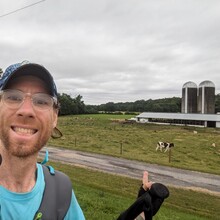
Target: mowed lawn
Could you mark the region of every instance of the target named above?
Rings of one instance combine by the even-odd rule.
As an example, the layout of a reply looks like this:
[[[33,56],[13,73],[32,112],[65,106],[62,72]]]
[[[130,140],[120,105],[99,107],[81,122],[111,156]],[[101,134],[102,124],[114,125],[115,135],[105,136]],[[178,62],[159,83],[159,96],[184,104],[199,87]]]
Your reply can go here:
[[[220,175],[220,129],[212,128],[201,128],[178,126],[144,124],[134,123],[136,124],[122,123],[123,119],[128,119],[134,116],[132,115],[122,115],[99,114],[95,115],[83,115],[59,117],[58,127],[63,132],[64,136],[59,139],[54,139],[49,142],[50,145],[63,147],[78,150],[103,154],[126,158],[134,160],[144,161],[150,163],[154,163],[168,166],[200,171]],[[169,162],[169,152],[165,153],[155,150],[158,141],[162,141],[173,142],[175,146],[171,152],[171,159]],[[211,146],[215,142],[215,147]]]

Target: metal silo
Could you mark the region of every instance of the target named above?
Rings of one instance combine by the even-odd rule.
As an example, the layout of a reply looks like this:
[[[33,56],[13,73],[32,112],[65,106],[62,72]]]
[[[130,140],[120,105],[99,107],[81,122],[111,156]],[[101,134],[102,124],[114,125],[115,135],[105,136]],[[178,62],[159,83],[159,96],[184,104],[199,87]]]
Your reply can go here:
[[[191,81],[189,81],[185,83],[182,88],[182,99],[181,112],[184,113],[197,113],[197,85],[193,82]]]
[[[198,103],[198,113],[207,114],[214,114],[215,112],[215,86],[213,82],[207,80],[202,82],[199,85]]]

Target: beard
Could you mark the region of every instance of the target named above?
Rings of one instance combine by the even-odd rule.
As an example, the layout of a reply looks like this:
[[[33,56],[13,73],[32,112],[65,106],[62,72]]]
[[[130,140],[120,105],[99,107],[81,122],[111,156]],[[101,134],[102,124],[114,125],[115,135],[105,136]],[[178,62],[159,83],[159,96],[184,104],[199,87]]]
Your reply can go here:
[[[42,148],[44,146],[45,146],[50,136],[50,134],[44,135],[44,137],[40,138],[40,139],[37,143],[33,143],[29,144],[24,142],[17,142],[10,140],[10,138],[7,132],[2,131],[0,134],[1,145],[4,147],[7,152],[13,156],[20,158],[26,158],[33,155],[37,154]]]

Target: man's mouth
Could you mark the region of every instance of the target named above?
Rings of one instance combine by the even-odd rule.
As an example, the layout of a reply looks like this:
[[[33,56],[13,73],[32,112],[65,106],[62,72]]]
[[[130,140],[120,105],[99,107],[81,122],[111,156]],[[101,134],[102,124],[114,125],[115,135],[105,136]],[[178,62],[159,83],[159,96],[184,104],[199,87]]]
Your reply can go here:
[[[25,128],[17,127],[12,127],[12,130],[18,134],[27,135],[32,135],[38,131],[34,129]]]

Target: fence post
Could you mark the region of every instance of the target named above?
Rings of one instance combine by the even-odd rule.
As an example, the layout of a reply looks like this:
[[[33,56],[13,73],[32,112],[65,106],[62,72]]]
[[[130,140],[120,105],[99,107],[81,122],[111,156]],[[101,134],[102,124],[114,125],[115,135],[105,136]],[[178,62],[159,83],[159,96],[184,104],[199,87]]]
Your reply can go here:
[[[123,145],[121,141],[120,146],[120,153],[122,156],[123,150]]]
[[[169,164],[171,161],[171,149],[170,147],[169,154]]]

